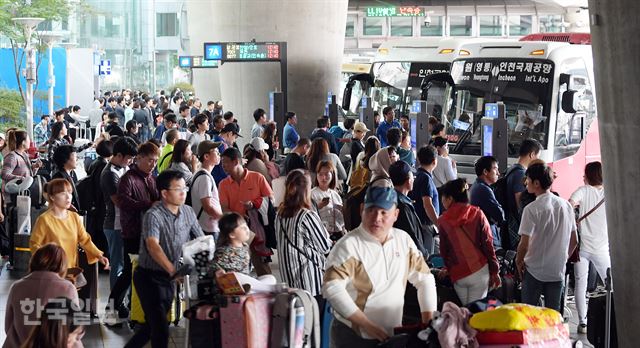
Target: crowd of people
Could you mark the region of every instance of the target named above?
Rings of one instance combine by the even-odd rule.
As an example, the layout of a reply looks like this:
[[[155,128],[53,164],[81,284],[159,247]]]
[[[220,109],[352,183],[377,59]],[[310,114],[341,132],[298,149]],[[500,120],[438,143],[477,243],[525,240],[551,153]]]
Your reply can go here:
[[[41,325],[30,329],[27,319],[34,320],[36,312],[24,317],[20,305],[26,298],[41,301],[45,310],[59,306],[77,307],[80,301],[71,272],[80,265],[79,245],[89,264],[100,263],[109,271],[110,295],[104,323],[115,324],[130,317],[129,288],[134,284],[146,319],[126,346],[141,347],[150,341],[154,347],[166,347],[169,337],[167,313],[173,300],[182,244],[197,236],[210,235],[217,241],[212,266],[217,276],[228,271],[258,276],[271,275],[272,255],[277,255],[281,279],[289,286],[310,291],[321,308],[330,303],[335,317],[331,327],[331,347],[373,346],[391,336],[393,327],[401,325],[408,281],[416,290],[414,298],[420,309],[419,321],[429,322],[437,305],[436,286],[448,277],[462,305],[478,300],[502,285],[497,254],[501,249],[517,251],[517,272],[522,280],[522,302],[537,305],[544,294],[544,306],[560,310],[567,260],[578,243],[574,207],[579,207],[579,215],[591,214],[581,222],[580,260],[575,267],[577,304],[581,331],[586,330],[586,279],[590,262],[594,262],[601,277],[610,265],[605,217],[602,169],[598,161],[585,167],[585,186],[579,188],[567,202],[550,191],[556,173],[538,158],[543,146],[531,138],[522,142],[517,163],[506,170],[504,198],[495,195],[501,169],[493,156],[481,156],[475,163],[476,180],[472,184],[458,177],[456,163],[448,153],[445,126],[432,116],[429,123],[431,143],[412,150],[408,119],[398,119],[392,106],[382,109],[383,118],[373,131],[357,120],[347,119],[340,125],[331,125],[327,117],[318,117],[313,132],[306,137],[297,129],[298,115],[288,111],[281,144],[276,124],[267,120],[266,112],[258,107],[253,114],[255,123],[248,133],[241,130],[232,111],[224,111],[221,102],[203,103],[178,91],[173,96],[151,95],[124,90],[104,93],[88,116],[75,106],[42,117],[34,129],[35,147],[43,149],[43,161],[29,160],[31,141],[24,130],[10,129],[0,139],[3,157],[2,174],[3,188],[8,181],[38,174],[50,176],[46,189],[48,208],[34,224],[30,242],[32,255],[28,276],[12,285],[6,312],[7,348],[26,342],[28,348],[55,338],[47,337],[46,325],[61,325],[60,320],[41,313]],[[87,165],[87,176],[95,186],[88,194],[99,199],[87,200],[76,175],[76,154],[93,145],[99,157]],[[70,345],[81,341],[82,326],[66,323],[63,334]],[[426,261],[438,253],[446,265],[434,276]],[[267,239],[256,242],[256,230],[262,230]],[[3,191],[4,204],[10,205],[13,196]],[[82,147],[77,140],[83,136],[92,140]],[[243,134],[246,145],[241,149],[236,142]],[[138,255],[135,270],[131,255]],[[92,223],[82,223],[81,213]]]

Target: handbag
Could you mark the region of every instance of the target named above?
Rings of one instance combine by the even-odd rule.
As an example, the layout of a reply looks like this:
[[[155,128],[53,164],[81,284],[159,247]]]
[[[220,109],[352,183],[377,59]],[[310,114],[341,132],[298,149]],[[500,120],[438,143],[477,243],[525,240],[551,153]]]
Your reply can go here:
[[[578,263],[580,260],[580,255],[579,257],[581,240],[580,235],[580,223],[599,208],[604,202],[604,197],[599,202],[599,203],[581,217],[576,219],[576,223],[577,233],[578,239],[576,247],[571,255],[568,259],[568,262],[573,263]]]

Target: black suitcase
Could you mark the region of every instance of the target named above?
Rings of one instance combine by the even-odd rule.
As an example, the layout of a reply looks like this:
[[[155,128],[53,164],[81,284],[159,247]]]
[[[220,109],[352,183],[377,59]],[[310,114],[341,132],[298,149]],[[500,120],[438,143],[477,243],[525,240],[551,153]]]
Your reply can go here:
[[[589,298],[587,317],[587,337],[590,343],[594,345],[595,348],[618,348],[616,323],[615,316],[615,311],[613,303],[613,298],[609,279],[605,280],[606,291],[594,294]],[[610,299],[610,344],[608,347],[606,344],[607,314],[608,310],[607,305],[607,297],[611,298]],[[608,276],[608,279],[610,270],[607,270]]]

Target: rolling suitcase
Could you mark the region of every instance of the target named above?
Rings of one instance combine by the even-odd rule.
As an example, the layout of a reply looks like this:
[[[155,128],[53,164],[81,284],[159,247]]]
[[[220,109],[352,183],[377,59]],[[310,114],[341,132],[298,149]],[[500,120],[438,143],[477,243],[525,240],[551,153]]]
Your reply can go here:
[[[145,323],[144,311],[143,310],[137,292],[133,283],[133,275],[138,264],[138,255],[130,254],[132,266],[131,296],[129,325],[132,327],[136,324],[141,324]],[[182,313],[182,301],[180,298],[180,290],[178,285],[176,288],[176,297],[167,316],[168,322],[177,326],[180,320]]]
[[[208,301],[192,300],[192,293],[190,280],[190,276],[186,275],[184,279],[184,288],[185,308],[187,308],[184,315],[187,320],[186,326],[185,343],[185,348],[201,348],[220,347],[220,323],[218,306],[213,304]]]
[[[235,348],[239,347],[256,348],[268,348],[271,328],[271,321],[273,305],[275,298],[273,294],[260,293],[256,294],[232,296],[225,296],[221,298],[220,309],[220,331],[222,336],[221,343],[221,348]]]
[[[595,348],[618,348],[617,335],[617,327],[615,317],[615,313],[613,301],[610,269],[607,269],[607,274],[605,282],[605,292],[592,295],[589,299],[587,315],[587,337],[589,342],[593,344]]]
[[[321,334],[318,304],[313,296],[307,291],[299,289],[289,289],[288,291],[277,294],[275,300],[272,319],[272,329],[270,341],[270,347],[309,348],[320,348],[320,338]]]

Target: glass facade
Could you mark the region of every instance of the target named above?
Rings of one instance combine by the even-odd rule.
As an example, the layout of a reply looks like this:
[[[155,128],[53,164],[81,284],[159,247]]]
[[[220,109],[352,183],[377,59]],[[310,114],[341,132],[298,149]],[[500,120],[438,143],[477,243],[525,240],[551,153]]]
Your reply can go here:
[[[419,18],[420,22],[420,36],[444,36],[443,27],[443,16],[429,16],[430,20],[427,24],[425,17]]]
[[[386,23],[386,17],[368,17],[363,19],[363,34],[366,36],[381,36],[385,34],[383,28]]]
[[[564,32],[564,28],[562,27],[563,19],[563,15],[548,15],[544,16],[539,16],[539,32],[546,32],[553,33]]]
[[[169,37],[178,35],[178,21],[176,13],[156,13],[156,32],[158,37]]]
[[[347,17],[345,36],[346,37],[354,37],[355,35],[355,24],[357,20],[357,17],[355,16],[351,16],[351,15]]]
[[[533,21],[533,16],[529,15],[522,15],[518,16],[509,16],[509,36],[524,36],[532,33]]]
[[[450,36],[472,36],[473,27],[472,23],[473,23],[473,16],[450,16]]]
[[[413,17],[391,17],[391,36],[413,36]]]
[[[479,36],[502,36],[503,34],[502,16],[498,15],[491,16],[478,16],[479,24]]]

